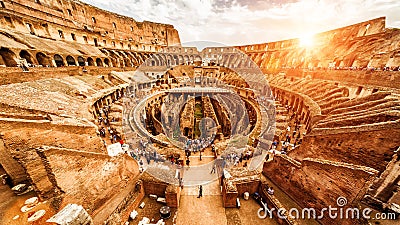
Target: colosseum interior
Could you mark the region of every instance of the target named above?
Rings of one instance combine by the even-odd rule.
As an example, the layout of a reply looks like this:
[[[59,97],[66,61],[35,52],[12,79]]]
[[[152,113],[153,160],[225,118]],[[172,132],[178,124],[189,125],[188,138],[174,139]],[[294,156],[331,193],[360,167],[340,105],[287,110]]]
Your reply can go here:
[[[25,224],[213,224],[217,225],[278,224],[292,225],[299,224],[400,224],[400,29],[386,27],[383,17],[316,34],[312,49],[301,45],[299,38],[249,45],[222,47],[208,47],[200,51],[195,47],[182,47],[178,32],[173,25],[136,20],[74,0],[0,0],[0,151],[0,224],[20,225]],[[368,209],[369,217],[319,217],[327,206],[339,207],[341,211]],[[314,209],[306,219],[293,216],[293,209]],[[276,210],[263,219],[257,215],[266,208]],[[384,220],[373,219],[376,214],[389,216]]]

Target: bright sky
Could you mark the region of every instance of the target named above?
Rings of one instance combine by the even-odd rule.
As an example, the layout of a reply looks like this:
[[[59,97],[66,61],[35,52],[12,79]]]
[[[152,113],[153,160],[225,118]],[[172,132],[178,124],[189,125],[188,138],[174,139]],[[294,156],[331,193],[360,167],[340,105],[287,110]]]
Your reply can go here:
[[[182,43],[194,41],[210,41],[220,43],[224,45],[241,45],[267,42],[300,37],[312,33],[316,33],[341,27],[383,16],[387,17],[387,27],[395,27],[400,28],[400,0],[263,0],[145,0],[81,0],[87,3],[109,11],[128,16],[140,21],[146,20],[156,22],[172,24],[178,30]]]

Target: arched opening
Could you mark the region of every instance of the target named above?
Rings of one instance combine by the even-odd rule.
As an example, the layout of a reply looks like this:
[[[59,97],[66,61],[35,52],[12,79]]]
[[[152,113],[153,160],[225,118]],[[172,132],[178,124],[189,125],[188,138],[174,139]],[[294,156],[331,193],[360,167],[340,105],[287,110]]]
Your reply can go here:
[[[117,67],[118,65],[118,60],[115,58],[111,57],[111,62],[113,67]]]
[[[99,58],[97,58],[96,61],[97,66],[102,67],[103,65],[103,63],[101,59]]]
[[[72,56],[68,56],[66,57],[67,65],[70,66],[76,66],[76,64],[75,60]]]
[[[33,64],[34,64],[34,60],[31,54],[29,54],[26,50],[22,50],[19,55],[20,55],[20,58],[24,59],[28,62],[26,63]]]
[[[10,49],[1,47],[3,48],[0,48],[0,56],[1,56],[0,60],[0,64],[6,65],[8,67],[16,67],[18,64],[16,60],[17,57],[16,57],[15,53],[10,50]]]
[[[36,58],[38,62],[38,64],[44,67],[49,67],[51,66],[51,62],[50,57],[41,52],[40,52],[36,54]]]
[[[88,56],[87,61],[88,66],[95,66],[94,60],[90,57],[89,58]]]
[[[125,67],[132,67],[130,60],[128,58],[124,58]]]
[[[65,66],[63,59],[60,55],[56,54],[55,56],[54,54],[54,60],[56,64],[57,67],[60,67]]]
[[[104,59],[104,64],[108,67],[110,67],[110,60],[107,58]]]
[[[78,65],[81,66],[85,66],[85,59],[81,56],[79,56],[78,59]]]

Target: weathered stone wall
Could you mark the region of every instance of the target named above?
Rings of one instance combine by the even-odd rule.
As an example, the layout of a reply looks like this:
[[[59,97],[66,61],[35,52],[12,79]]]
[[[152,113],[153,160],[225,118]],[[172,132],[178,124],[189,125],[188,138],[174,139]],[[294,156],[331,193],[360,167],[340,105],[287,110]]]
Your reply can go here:
[[[306,136],[303,141],[303,144],[295,151],[289,153],[290,156],[298,160],[309,157],[319,159],[335,161],[370,167],[382,172],[385,170],[392,157],[394,151],[400,142],[400,137],[397,135],[392,135],[400,133],[400,129],[395,127],[391,123],[378,130],[372,126],[370,130],[358,128],[345,130],[341,132],[315,135],[312,133]]]
[[[105,153],[104,147],[96,133],[97,131],[95,127],[87,126],[80,126],[55,124],[48,121],[32,121],[14,120],[3,121],[6,119],[1,119],[0,123],[2,127],[2,132],[6,148],[16,151],[19,149],[37,148],[45,145],[48,146],[56,146],[70,149],[83,150],[90,152]]]
[[[182,188],[178,186],[173,184],[170,184],[166,189],[165,196],[167,204],[169,207],[178,208],[179,206],[180,196]]]
[[[168,184],[164,182],[159,181],[155,178],[153,177],[149,174],[143,174],[141,180],[142,178],[144,188],[146,195],[150,195],[151,194],[156,195],[160,197],[165,197],[165,193],[168,186]]]
[[[237,190],[228,190],[227,185],[228,185],[226,180],[224,178],[222,185],[222,194],[223,206],[226,208],[233,208],[237,206],[236,200],[238,197],[239,196]]]
[[[17,151],[14,154],[14,156],[27,173],[28,178],[33,186],[35,191],[39,196],[43,200],[47,200],[57,196],[61,195],[63,191],[58,186],[55,176],[49,163],[46,157],[41,150],[37,149],[24,150],[24,153]]]
[[[13,183],[16,184],[26,181],[26,180],[35,182],[38,186],[44,184],[31,179],[31,173],[35,174],[41,163],[37,155],[32,150],[40,147],[44,145],[53,146],[57,146],[70,149],[76,149],[90,152],[105,153],[104,147],[100,140],[97,136],[95,128],[88,126],[84,127],[80,126],[65,126],[58,124],[54,124],[47,120],[29,120],[10,118],[2,118],[0,122],[2,138],[0,149],[0,161],[7,173],[11,178]],[[28,162],[37,159],[37,167],[30,167],[35,164]],[[44,173],[38,177],[45,177],[45,169],[39,170]],[[51,188],[49,182],[47,187]],[[32,158],[34,155],[36,158]]]
[[[14,185],[28,181],[28,177],[26,173],[24,168],[13,158],[11,152],[5,146],[3,141],[0,136],[0,163],[1,165],[10,177],[12,182]]]
[[[319,210],[330,205],[333,207],[337,207],[337,198],[344,197],[348,200],[348,206],[355,205],[359,202],[366,192],[369,184],[373,181],[378,172],[368,167],[364,167],[338,162],[319,160],[307,158],[299,162],[294,160],[287,156],[283,155],[276,155],[273,161],[264,163],[263,174],[268,177],[296,202],[300,207],[312,207]],[[331,224],[336,222],[330,220],[326,217],[323,221],[324,224]]]
[[[145,195],[144,189],[141,181],[137,181],[134,187],[113,212],[104,223],[108,225],[117,225],[121,224],[125,221],[129,220],[130,213],[138,207],[142,201]],[[140,187],[137,191],[137,185],[140,185]]]
[[[279,217],[278,214],[278,210],[276,209],[284,208],[284,206],[280,203],[278,199],[273,195],[268,194],[266,190],[265,185],[261,184],[259,187],[259,188],[258,192],[265,202],[270,210],[274,210],[272,212],[272,218],[280,224],[283,225],[290,225],[297,224],[294,220],[288,217],[284,219]],[[288,211],[291,209],[285,209]],[[267,218],[269,218],[269,215],[267,215]]]
[[[342,83],[356,85],[354,84],[361,85],[382,86],[387,87],[396,88],[400,87],[400,72],[390,71],[377,71],[355,70],[324,70],[308,71],[304,72],[300,70],[293,69],[289,70],[282,70],[286,72],[287,77],[304,77],[309,76],[314,79],[330,80],[335,81],[339,81]]]
[[[118,68],[96,67],[92,67],[84,67],[88,72],[83,72],[81,67],[68,67],[46,68],[29,68],[29,72],[22,72],[21,68],[0,67],[0,85],[5,85],[15,83],[29,82],[41,79],[52,78],[60,78],[64,77],[69,76],[88,74],[95,76],[100,75],[106,75],[113,71],[130,71],[136,69],[127,67],[125,68]]]
[[[115,14],[78,1],[65,0],[55,1],[3,0],[4,7],[0,7],[0,67],[15,67],[19,65],[41,67],[87,66],[108,67],[136,67],[143,63],[150,53],[161,51],[165,46],[180,45],[179,33],[172,25],[144,21],[138,22],[131,18]]]
[[[61,40],[74,41],[79,43],[95,45],[95,38],[98,46],[123,49],[132,49],[146,51],[158,50],[156,46],[163,46],[180,44],[179,35],[172,25],[155,23],[146,21],[142,22],[138,22],[131,18],[123,16],[94,7],[82,2],[65,0],[55,1],[47,1],[41,0],[37,2],[24,0],[17,0],[9,1],[4,1],[5,7],[0,9],[4,19],[3,28],[12,29],[19,32],[57,39]],[[4,17],[10,17],[11,23],[7,22]],[[75,34],[75,40],[74,39],[71,34]],[[61,38],[59,31],[63,33]]]
[[[259,65],[264,72],[277,70],[287,68],[327,68],[331,66],[337,68],[357,67],[358,68],[372,67],[376,68],[391,67],[396,67],[400,66],[400,57],[398,44],[400,40],[400,30],[396,29],[389,29],[385,28],[385,17],[378,18],[317,34],[314,35],[313,45],[308,47],[300,45],[300,39],[292,39],[260,44],[240,46],[236,47],[248,54],[257,65]]]
[[[239,197],[243,197],[243,195],[245,192],[249,192],[250,195],[253,194],[259,190],[260,182],[259,180],[255,180],[253,181],[247,182],[243,182],[237,183],[235,184],[237,189],[237,192]]]
[[[75,202],[81,204],[90,213],[102,206],[106,201],[119,192],[114,191],[117,189],[122,190],[126,185],[127,181],[132,180],[139,172],[138,164],[130,157],[126,155],[122,155],[112,158],[107,155],[98,153],[92,153],[72,150],[53,148],[43,149],[46,159],[51,168],[58,187],[64,192],[62,205]]]

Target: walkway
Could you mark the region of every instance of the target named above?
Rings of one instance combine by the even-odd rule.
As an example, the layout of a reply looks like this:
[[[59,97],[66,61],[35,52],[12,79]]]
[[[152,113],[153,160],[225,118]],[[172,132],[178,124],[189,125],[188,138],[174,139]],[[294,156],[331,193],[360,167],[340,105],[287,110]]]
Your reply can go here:
[[[180,205],[178,211],[176,223],[178,225],[185,225],[189,224],[194,225],[226,225],[227,221],[225,211],[225,209],[222,204],[222,199],[220,187],[217,180],[203,186],[203,197],[197,199],[198,193],[198,186],[190,187],[184,187],[181,194]]]
[[[233,208],[224,208],[223,205],[221,191],[218,181],[214,181],[206,185],[203,185],[203,197],[197,199],[198,193],[198,186],[192,187],[185,187],[181,193],[180,206],[178,210],[176,222],[177,225],[185,225],[189,224],[194,225],[251,225],[255,224],[278,225],[276,221],[272,219],[261,219],[257,217],[257,212],[260,207],[252,198],[247,201],[240,197],[241,205],[241,209]]]

